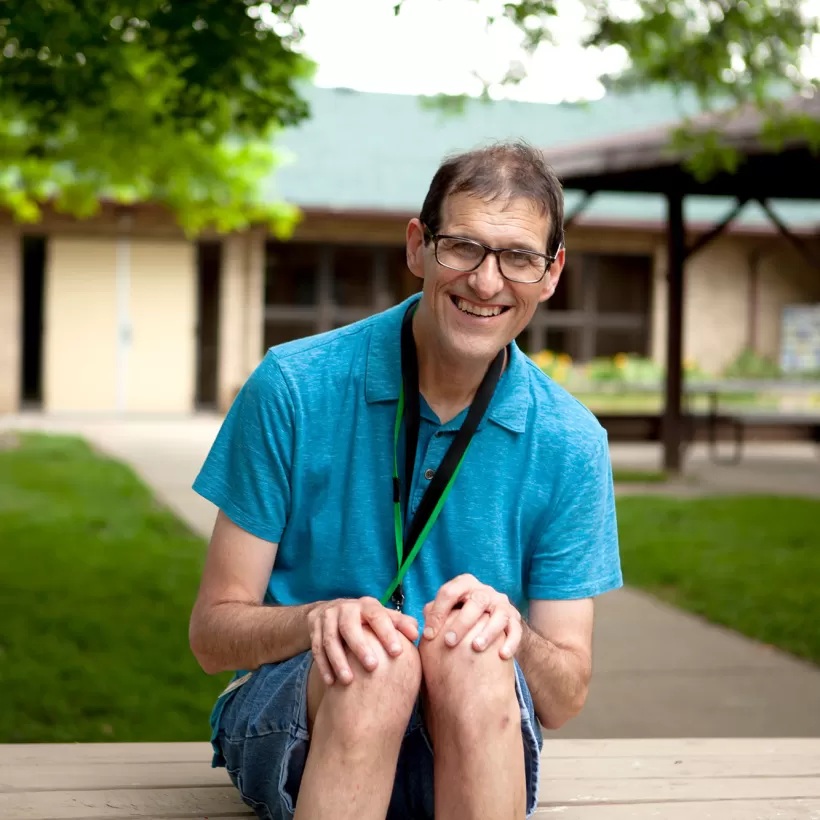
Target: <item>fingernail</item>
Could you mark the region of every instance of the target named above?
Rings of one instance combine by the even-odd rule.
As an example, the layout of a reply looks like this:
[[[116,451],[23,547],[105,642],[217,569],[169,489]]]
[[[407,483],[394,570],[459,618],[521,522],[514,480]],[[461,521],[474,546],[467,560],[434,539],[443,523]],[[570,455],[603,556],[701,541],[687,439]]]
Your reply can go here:
[[[348,670],[346,670],[340,674],[343,681],[348,681],[352,680],[352,673]]]
[[[332,676],[328,674],[324,676],[324,680],[327,685],[332,685],[334,680]]]
[[[428,627],[424,629],[424,637],[431,639],[434,637],[434,631],[432,628]]]
[[[482,636],[478,636],[474,642],[476,646],[480,649],[484,649],[486,645],[486,639]]]
[[[508,659],[511,657],[511,653],[508,646],[504,646],[501,651],[501,656],[506,659]]]
[[[375,655],[369,654],[365,656],[364,662],[366,666],[370,667],[376,665],[376,660]]]
[[[445,638],[446,643],[451,646],[455,644],[457,640],[457,636],[453,631],[446,633]]]
[[[401,650],[401,646],[397,643],[392,643],[390,646],[390,652],[394,654],[399,653]]]

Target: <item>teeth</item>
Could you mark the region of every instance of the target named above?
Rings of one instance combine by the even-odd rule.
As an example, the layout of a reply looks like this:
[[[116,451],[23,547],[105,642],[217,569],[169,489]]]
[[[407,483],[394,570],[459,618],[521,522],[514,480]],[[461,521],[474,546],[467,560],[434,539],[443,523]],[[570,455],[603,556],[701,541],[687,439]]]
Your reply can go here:
[[[499,315],[502,311],[502,307],[482,307],[474,305],[462,299],[457,299],[457,307],[464,312],[473,315],[484,317],[491,317]]]

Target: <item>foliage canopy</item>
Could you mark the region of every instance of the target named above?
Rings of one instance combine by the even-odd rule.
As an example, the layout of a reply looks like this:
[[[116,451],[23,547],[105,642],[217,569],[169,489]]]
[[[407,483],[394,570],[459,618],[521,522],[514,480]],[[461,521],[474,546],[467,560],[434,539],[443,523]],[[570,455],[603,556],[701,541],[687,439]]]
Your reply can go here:
[[[231,231],[261,220],[277,232],[287,232],[295,221],[296,209],[263,200],[259,187],[280,159],[271,145],[275,131],[309,116],[297,85],[311,76],[313,65],[300,51],[301,31],[293,14],[309,0],[260,3],[255,0],[0,0],[0,204],[21,220],[37,220],[46,201],[77,216],[90,216],[104,199],[127,203],[150,200],[166,205],[190,233],[208,226]],[[629,57],[626,70],[603,80],[613,88],[633,88],[659,84],[696,94],[706,109],[718,103],[752,104],[769,114],[765,132],[775,141],[788,133],[808,135],[820,145],[820,122],[784,116],[780,105],[787,91],[814,88],[797,67],[820,28],[802,0],[579,0],[586,8],[588,28],[585,44],[594,48],[621,48]],[[521,30],[524,47],[531,51],[552,40],[551,28],[562,6],[555,0],[520,0],[504,3],[488,23],[510,20]],[[737,161],[721,144],[719,128],[695,138],[681,130],[678,140],[692,151],[695,169],[702,177]],[[520,81],[521,65],[512,65],[503,83]],[[395,3],[396,13],[413,0]]]

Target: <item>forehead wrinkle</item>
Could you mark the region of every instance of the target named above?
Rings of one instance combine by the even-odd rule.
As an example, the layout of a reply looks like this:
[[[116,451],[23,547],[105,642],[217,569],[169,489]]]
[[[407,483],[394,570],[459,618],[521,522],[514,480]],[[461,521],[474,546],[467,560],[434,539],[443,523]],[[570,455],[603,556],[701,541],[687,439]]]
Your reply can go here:
[[[441,232],[470,238],[495,247],[515,248],[543,253],[549,234],[549,219],[535,203],[525,198],[516,198],[512,201],[524,207],[516,208],[513,213],[508,213],[506,207],[497,209],[492,214],[480,206],[490,204],[484,199],[464,194],[456,194],[445,200],[444,217]],[[492,241],[492,237],[500,232],[506,234],[512,233],[512,238],[499,241]]]

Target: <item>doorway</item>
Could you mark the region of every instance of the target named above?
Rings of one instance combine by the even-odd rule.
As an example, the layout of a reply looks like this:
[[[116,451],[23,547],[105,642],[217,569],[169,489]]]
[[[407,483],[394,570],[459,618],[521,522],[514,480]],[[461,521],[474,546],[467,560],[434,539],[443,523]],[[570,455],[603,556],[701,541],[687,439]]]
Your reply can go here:
[[[217,382],[219,335],[219,298],[222,261],[222,243],[218,241],[200,241],[197,247],[197,361],[196,388],[196,405],[198,409],[216,409],[218,402],[218,389]]]
[[[44,296],[47,241],[45,236],[23,236],[22,241],[22,282],[21,363],[21,409],[38,409],[42,407],[44,309]]]

